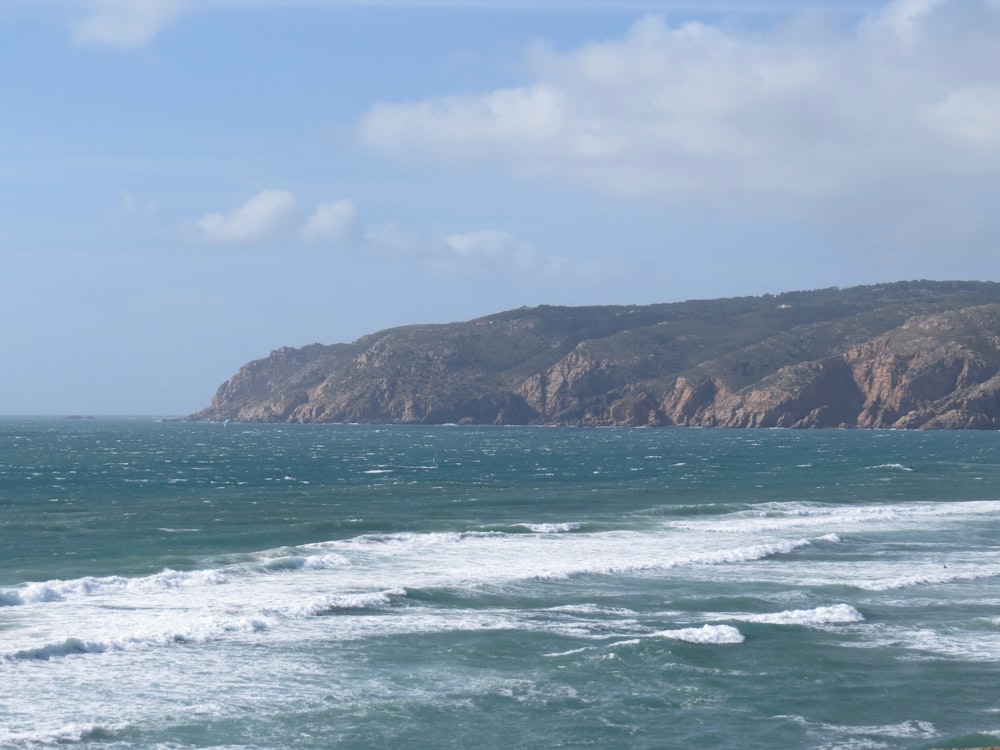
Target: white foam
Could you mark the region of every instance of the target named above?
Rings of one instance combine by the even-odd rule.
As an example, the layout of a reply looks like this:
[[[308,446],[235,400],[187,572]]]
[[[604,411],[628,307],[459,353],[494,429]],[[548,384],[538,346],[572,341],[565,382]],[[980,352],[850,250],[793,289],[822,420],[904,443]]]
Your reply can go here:
[[[57,728],[32,732],[24,732],[8,731],[0,726],[0,745],[4,746],[23,745],[29,747],[80,743],[123,728],[126,724],[104,726],[96,724],[72,723]]]
[[[641,643],[641,639],[628,639],[626,640],[618,641],[611,643],[607,644],[607,648],[612,648],[620,646],[629,646],[638,645]]]
[[[182,643],[204,643],[230,633],[256,633],[268,630],[272,623],[265,617],[238,617],[226,620],[208,618],[192,623],[177,623],[176,627],[159,629],[149,628],[139,631],[106,638],[93,638],[73,636],[39,646],[23,648],[1,654],[3,661],[48,661],[55,658],[87,654],[102,654],[108,652],[131,651]]]
[[[26,648],[3,655],[4,659],[9,661],[30,660],[38,660],[43,661],[72,654],[95,653],[101,653],[109,649],[106,645],[96,641],[87,641],[74,637],[69,637],[62,641],[33,648]]]
[[[931,571],[896,577],[885,576],[873,579],[855,581],[853,585],[865,590],[879,592],[925,585],[934,585],[976,580],[1000,576],[1000,566],[995,564],[963,569],[948,568],[935,566]]]
[[[579,530],[582,524],[575,522],[570,522],[566,523],[524,523],[512,524],[512,527],[524,528],[534,533],[544,533],[548,534],[573,532]]]
[[[683,567],[702,566],[721,566],[755,561],[782,554],[786,554],[811,543],[805,539],[784,541],[730,548],[725,547],[707,552],[693,552],[686,549],[643,558],[635,557],[635,550],[622,550],[619,559],[608,559],[600,557],[574,565],[572,560],[565,559],[558,562],[551,560],[549,569],[538,574],[536,578],[555,580],[578,575],[628,575],[670,570]]]
[[[678,575],[686,580],[701,577],[726,578],[746,573],[745,564],[789,553],[813,543],[805,535],[778,533],[745,525],[778,517],[798,523],[866,522],[871,516],[853,509],[777,504],[754,507],[765,518],[730,515],[732,533],[719,533],[719,519],[687,520],[688,529],[665,523],[646,530],[566,533],[574,524],[523,524],[533,534],[487,531],[378,534],[246,554],[225,560],[219,569],[183,572],[170,570],[136,579],[116,576],[36,583],[0,590],[0,603],[8,605],[67,601],[65,606],[41,607],[24,614],[34,630],[22,629],[3,646],[5,661],[55,660],[75,664],[75,655],[171,647],[179,643],[223,638],[229,633],[270,633],[269,638],[311,637],[334,640],[398,633],[496,629],[537,630],[586,639],[649,637],[651,628],[638,626],[632,611],[583,603],[528,613],[430,608],[426,605],[392,608],[390,616],[372,616],[374,610],[387,609],[409,588],[434,588],[473,592],[518,582],[586,575]],[[946,569],[885,566],[887,562],[803,561],[789,560],[752,566],[754,580],[777,576],[801,581],[823,575],[826,582],[867,582],[876,591],[945,576],[947,580],[965,580],[1000,574],[1000,564],[953,563]],[[859,623],[865,618],[847,603],[825,607],[763,614],[711,615],[707,620],[810,626]],[[996,503],[895,506],[889,512],[921,522],[949,517],[965,518],[998,508]],[[744,635],[732,625],[707,625],[661,632],[657,636],[699,643],[740,643]],[[829,531],[818,539],[840,539]],[[802,531],[793,525],[780,531]]]
[[[936,629],[928,627],[912,627],[878,624],[865,626],[864,639],[843,644],[854,648],[903,649],[909,651],[912,659],[937,658],[945,657],[968,662],[994,662],[1000,650],[1000,633],[988,628],[971,629],[959,628]]]
[[[745,638],[741,632],[733,626],[725,625],[710,625],[706,624],[699,628],[687,628],[676,630],[667,630],[657,633],[658,636],[699,644],[739,644],[744,642]]]
[[[790,610],[776,613],[739,615],[734,618],[746,622],[774,624],[814,626],[827,624],[860,622],[864,620],[863,615],[853,607],[847,604],[836,605],[805,610]]]
[[[339,554],[321,554],[317,555],[286,555],[269,560],[264,566],[264,570],[273,571],[318,570],[333,568],[351,564],[346,556]]]
[[[442,532],[416,533],[410,532],[386,534],[366,534],[349,539],[303,545],[305,549],[349,548],[373,545],[392,545],[422,547],[446,544],[456,544],[470,540],[506,536],[501,532],[469,532]]]
[[[746,534],[796,532],[814,530],[826,534],[858,529],[869,531],[876,528],[894,528],[927,522],[939,523],[950,520],[961,522],[975,516],[993,517],[1000,512],[1000,501],[969,501],[968,502],[899,504],[864,506],[830,506],[799,503],[766,503],[755,505],[751,509],[720,518],[691,519],[670,522],[667,526],[683,531]]]
[[[937,735],[937,730],[932,723],[924,721],[907,721],[897,724],[857,727],[851,727],[851,731],[866,734],[872,734],[894,738],[912,738],[931,739]]]
[[[633,610],[625,608],[606,607],[594,604],[576,604],[572,605],[562,605],[548,608],[544,611],[559,612],[565,612],[574,614],[589,615],[611,615],[621,617],[635,617],[638,613]]]
[[[12,606],[61,601],[71,598],[97,595],[127,591],[148,591],[226,583],[228,577],[219,570],[204,570],[185,572],[166,570],[160,573],[140,578],[131,578],[120,576],[98,577],[86,577],[70,580],[55,580],[25,584],[20,587],[0,590],[0,606]]]
[[[838,725],[822,722],[816,722],[801,716],[778,715],[773,718],[787,720],[802,726],[819,728],[825,732],[831,732],[844,737],[857,736],[865,737],[876,736],[897,739],[911,738],[930,739],[938,734],[936,727],[930,722],[914,720],[906,721],[897,724],[864,726]],[[884,747],[883,744],[846,745],[842,742],[837,742],[835,748],[856,747]]]
[[[294,617],[305,617],[326,614],[339,610],[356,610],[377,609],[389,606],[393,595],[397,597],[406,595],[405,589],[394,589],[385,591],[367,592],[361,592],[327,596],[316,599],[303,604],[290,605],[282,609],[283,614]]]
[[[788,553],[810,544],[808,539],[776,539],[748,544],[746,538],[696,535],[665,539],[662,529],[651,532],[622,531],[593,533],[547,534],[516,534],[497,532],[465,532],[407,533],[368,535],[307,545],[306,549],[345,554],[356,568],[392,577],[383,580],[387,586],[400,584],[412,587],[454,585],[465,587],[506,581],[561,580],[580,575],[643,575],[694,566],[724,566],[744,563]]]
[[[168,711],[176,716],[202,705],[268,707],[265,701],[300,700],[322,682],[322,695],[349,698],[357,683],[372,678],[362,669],[335,670],[340,662],[353,667],[366,643],[338,650],[337,644],[364,638],[375,644],[400,634],[496,631],[538,632],[554,636],[527,640],[530,656],[564,657],[546,664],[553,669],[578,661],[629,655],[634,644],[697,650],[744,642],[743,631],[774,626],[840,626],[846,645],[888,646],[914,660],[939,655],[992,661],[1000,651],[999,621],[950,623],[945,630],[888,628],[883,622],[868,623],[851,605],[837,604],[857,581],[906,585],[931,579],[964,580],[1000,573],[1000,554],[975,537],[968,552],[943,538],[921,533],[951,519],[972,523],[999,507],[995,504],[898,504],[870,513],[858,508],[779,503],[715,517],[686,515],[681,529],[678,514],[629,514],[627,531],[562,533],[566,526],[525,523],[520,533],[487,532],[373,535],[213,559],[214,571],[166,572],[140,578],[92,577],[0,589],[0,604],[38,603],[38,607],[1,611],[5,627],[0,648],[0,703],[14,720],[0,730],[0,746],[11,731],[46,732],[40,743],[74,721],[103,723],[128,718],[131,727]],[[726,590],[766,599],[788,591],[766,614],[651,614],[649,608],[669,608],[672,593],[697,590],[699,580],[726,581]],[[606,574],[656,575],[663,584],[629,580],[580,581],[572,586],[531,585],[537,575]],[[798,595],[813,579],[837,587],[824,590],[831,606],[800,609],[818,603]],[[769,559],[814,543],[838,541],[843,533],[851,547],[822,546],[822,554]],[[900,545],[886,547],[868,530],[875,526],[904,529]],[[157,689],[130,694],[127,675],[155,675]],[[885,608],[888,597],[911,605],[908,595],[877,596],[854,591],[872,610]],[[404,588],[446,592],[442,607],[432,597],[408,602]],[[990,585],[953,587],[961,597],[994,590]],[[329,654],[330,664],[303,658],[314,645]],[[31,703],[44,694],[46,715],[35,722]],[[862,729],[906,733],[920,730],[905,725]],[[793,586],[755,588],[758,581],[790,581]],[[927,555],[944,555],[948,568],[925,561]],[[183,645],[199,639],[217,641],[209,647]],[[906,529],[920,530],[917,542],[907,538]],[[902,610],[891,619],[902,619],[914,610]],[[609,605],[625,603],[644,613]],[[503,597],[511,609],[494,606]]]
[[[693,556],[691,561],[713,564],[719,564],[755,561],[778,555],[790,553],[800,548],[810,545],[810,541],[806,539],[798,539],[750,545],[722,551]]]
[[[575,655],[595,650],[596,646],[587,646],[560,652],[556,652],[543,654],[544,657],[555,658]],[[615,641],[607,644],[602,648],[609,649],[617,647],[634,646],[642,643],[642,639],[638,638]]]

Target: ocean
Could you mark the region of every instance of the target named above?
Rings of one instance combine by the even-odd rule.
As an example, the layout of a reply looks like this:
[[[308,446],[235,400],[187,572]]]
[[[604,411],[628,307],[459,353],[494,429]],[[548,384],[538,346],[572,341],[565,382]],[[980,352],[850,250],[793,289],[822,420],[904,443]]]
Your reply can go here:
[[[927,748],[1000,744],[1000,436],[991,432],[815,431],[416,426],[198,424],[151,419],[72,419],[0,418],[0,748],[383,748]]]

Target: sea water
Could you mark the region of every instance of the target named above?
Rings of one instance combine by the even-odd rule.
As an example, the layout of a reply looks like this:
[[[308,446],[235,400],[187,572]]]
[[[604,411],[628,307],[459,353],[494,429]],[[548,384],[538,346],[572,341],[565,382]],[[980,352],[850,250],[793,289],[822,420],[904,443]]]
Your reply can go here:
[[[915,748],[1000,743],[1000,438],[988,432],[783,431],[199,424],[144,419],[84,420],[0,418],[0,747],[161,748],[740,748]]]

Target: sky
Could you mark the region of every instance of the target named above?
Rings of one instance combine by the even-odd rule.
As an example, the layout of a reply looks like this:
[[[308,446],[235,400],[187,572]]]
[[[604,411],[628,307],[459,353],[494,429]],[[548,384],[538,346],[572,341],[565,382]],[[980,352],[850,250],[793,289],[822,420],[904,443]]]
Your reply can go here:
[[[1000,0],[741,0],[2,0],[0,18],[0,414],[186,415],[208,405],[217,387],[244,364],[283,346],[344,342],[396,325],[460,321],[526,305],[647,304],[927,278],[1000,281]]]

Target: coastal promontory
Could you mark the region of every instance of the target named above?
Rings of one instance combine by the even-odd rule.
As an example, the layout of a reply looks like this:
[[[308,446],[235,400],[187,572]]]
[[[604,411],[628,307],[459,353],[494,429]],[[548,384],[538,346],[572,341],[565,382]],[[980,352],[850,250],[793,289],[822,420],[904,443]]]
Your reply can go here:
[[[348,343],[279,348],[266,357],[246,364],[220,387],[208,407],[189,418],[208,421],[511,424],[552,424],[594,426],[814,427],[1000,429],[1000,283],[915,281],[747,297],[631,306],[523,307],[464,322],[391,328]]]

